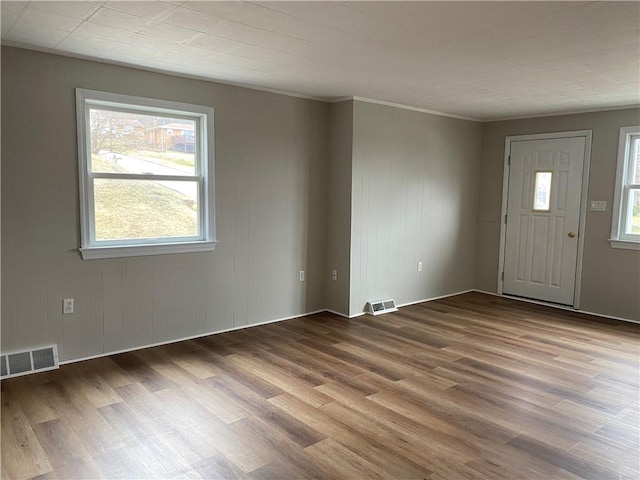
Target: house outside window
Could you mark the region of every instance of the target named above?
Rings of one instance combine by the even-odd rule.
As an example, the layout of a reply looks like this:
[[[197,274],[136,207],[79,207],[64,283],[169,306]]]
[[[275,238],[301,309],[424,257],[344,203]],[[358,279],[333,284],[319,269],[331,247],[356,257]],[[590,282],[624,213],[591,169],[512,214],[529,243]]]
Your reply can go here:
[[[213,108],[88,90],[76,89],[79,153],[82,257],[88,259],[213,250],[215,246],[214,201]]]
[[[640,250],[640,125],[620,128],[617,170],[613,214],[612,229],[610,241],[611,247]]]

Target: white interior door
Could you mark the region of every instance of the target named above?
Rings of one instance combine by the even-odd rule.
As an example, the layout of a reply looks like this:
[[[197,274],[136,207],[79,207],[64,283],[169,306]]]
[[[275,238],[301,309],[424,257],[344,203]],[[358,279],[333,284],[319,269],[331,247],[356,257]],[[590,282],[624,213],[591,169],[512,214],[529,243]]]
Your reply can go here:
[[[586,141],[584,137],[512,141],[508,186],[503,293],[573,306],[576,277],[582,182]]]

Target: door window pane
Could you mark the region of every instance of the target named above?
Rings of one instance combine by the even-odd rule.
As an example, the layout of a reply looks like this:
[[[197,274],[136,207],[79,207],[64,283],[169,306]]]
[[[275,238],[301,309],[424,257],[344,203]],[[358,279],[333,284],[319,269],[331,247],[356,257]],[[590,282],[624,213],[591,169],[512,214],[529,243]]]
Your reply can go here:
[[[533,206],[533,211],[550,211],[550,206],[551,187],[552,179],[552,172],[537,171],[535,174],[534,193]]]

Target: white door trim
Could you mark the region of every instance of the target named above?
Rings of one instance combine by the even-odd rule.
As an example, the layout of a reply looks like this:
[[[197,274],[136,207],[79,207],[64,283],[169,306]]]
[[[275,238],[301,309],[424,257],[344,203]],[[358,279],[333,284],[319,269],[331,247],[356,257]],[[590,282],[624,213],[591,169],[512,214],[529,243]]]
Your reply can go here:
[[[576,131],[507,136],[505,140],[505,148],[503,176],[502,204],[500,222],[500,243],[498,273],[498,284],[497,293],[503,296],[503,281],[504,261],[506,241],[506,224],[505,219],[507,211],[507,204],[510,168],[509,163],[512,142],[527,140],[539,140],[581,137],[585,137],[585,148],[580,209],[580,223],[578,233],[578,242],[576,276],[573,307],[579,310],[580,300],[583,254],[588,192],[588,187],[591,153],[592,129]]]

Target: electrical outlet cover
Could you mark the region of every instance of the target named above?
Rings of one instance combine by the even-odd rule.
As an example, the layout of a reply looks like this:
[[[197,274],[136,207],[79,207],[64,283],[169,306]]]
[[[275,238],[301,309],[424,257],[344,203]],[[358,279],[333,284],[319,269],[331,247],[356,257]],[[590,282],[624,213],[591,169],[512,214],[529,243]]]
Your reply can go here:
[[[72,314],[74,311],[74,301],[71,297],[71,299],[64,299],[63,302],[63,314]]]

